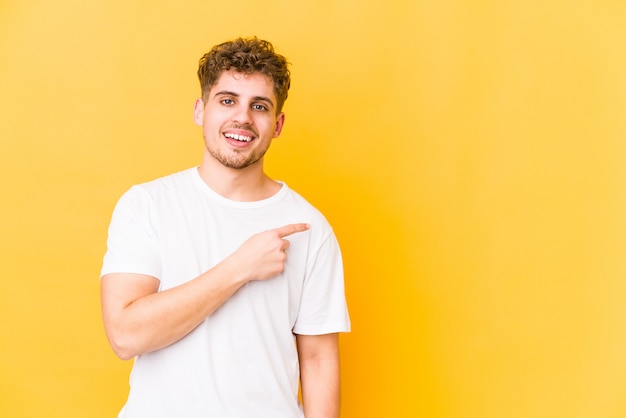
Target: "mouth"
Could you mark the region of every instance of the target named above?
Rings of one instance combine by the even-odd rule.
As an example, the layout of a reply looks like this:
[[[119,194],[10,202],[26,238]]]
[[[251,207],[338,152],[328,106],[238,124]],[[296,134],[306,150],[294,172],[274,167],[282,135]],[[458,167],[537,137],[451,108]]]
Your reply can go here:
[[[232,133],[226,133],[223,135],[227,138],[235,140],[241,142],[251,142],[254,138],[255,137],[240,134]]]

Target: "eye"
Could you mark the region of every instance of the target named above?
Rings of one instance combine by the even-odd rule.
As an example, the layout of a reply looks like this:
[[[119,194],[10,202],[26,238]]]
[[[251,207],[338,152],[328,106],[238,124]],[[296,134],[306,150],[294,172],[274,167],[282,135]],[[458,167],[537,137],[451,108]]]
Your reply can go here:
[[[227,99],[223,99],[222,98],[221,103],[225,105],[230,105],[234,104],[234,101],[231,99],[225,98]]]
[[[254,110],[261,111],[266,111],[267,109],[267,107],[261,104],[255,104],[251,106]]]

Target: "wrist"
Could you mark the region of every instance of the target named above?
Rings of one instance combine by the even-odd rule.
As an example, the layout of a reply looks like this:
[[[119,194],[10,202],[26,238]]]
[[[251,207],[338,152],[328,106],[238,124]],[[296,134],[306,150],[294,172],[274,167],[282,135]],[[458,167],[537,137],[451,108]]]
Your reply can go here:
[[[227,279],[231,284],[238,286],[242,286],[252,280],[252,277],[250,277],[240,263],[231,255],[225,259],[220,263],[216,266],[221,270],[220,275]]]

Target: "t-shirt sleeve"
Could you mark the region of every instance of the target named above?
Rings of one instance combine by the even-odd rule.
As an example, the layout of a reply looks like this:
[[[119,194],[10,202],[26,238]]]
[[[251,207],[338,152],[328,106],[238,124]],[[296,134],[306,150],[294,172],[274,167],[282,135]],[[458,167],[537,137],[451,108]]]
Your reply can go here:
[[[156,220],[151,198],[148,193],[137,186],[134,186],[120,198],[113,212],[108,234],[107,247],[100,276],[111,273],[134,273],[148,275],[160,279],[162,268],[159,254],[158,239],[154,226]]]
[[[297,334],[308,335],[318,335],[339,332],[350,332],[351,326],[344,290],[344,275],[342,258],[339,246],[335,236],[331,231],[307,266],[306,274],[300,308],[293,332]]]

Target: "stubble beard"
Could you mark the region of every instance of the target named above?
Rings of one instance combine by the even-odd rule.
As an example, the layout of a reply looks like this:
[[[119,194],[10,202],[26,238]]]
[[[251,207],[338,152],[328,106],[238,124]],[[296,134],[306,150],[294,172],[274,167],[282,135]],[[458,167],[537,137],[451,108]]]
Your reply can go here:
[[[260,152],[253,152],[247,155],[246,156],[246,151],[242,151],[235,149],[230,151],[229,156],[219,151],[208,146],[205,141],[205,147],[212,157],[225,167],[233,169],[243,169],[260,162],[268,149],[263,150]]]

